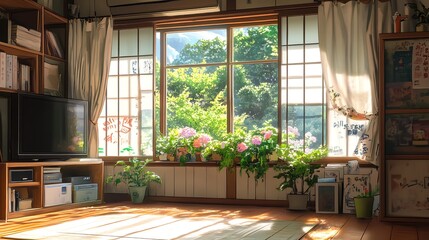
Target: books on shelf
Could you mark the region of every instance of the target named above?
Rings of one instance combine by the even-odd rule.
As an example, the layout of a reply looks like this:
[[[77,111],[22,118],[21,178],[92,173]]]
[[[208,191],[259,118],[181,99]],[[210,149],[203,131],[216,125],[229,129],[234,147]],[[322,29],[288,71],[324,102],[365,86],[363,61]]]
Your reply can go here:
[[[19,77],[20,86],[20,90],[29,92],[31,88],[31,77],[30,66],[24,64],[20,64]]]
[[[12,24],[12,30],[11,35],[12,39],[12,43],[32,50],[39,51],[40,51],[41,45],[41,33],[37,31],[32,29],[28,29],[22,26],[14,24]]]
[[[8,54],[3,52],[0,52],[0,87],[3,88],[7,88],[17,90],[18,88],[18,57],[15,55]]]
[[[59,40],[58,36],[54,33],[52,31],[46,30],[46,50],[49,55],[61,58],[65,57],[64,56],[64,52]]]
[[[0,87],[2,88],[6,88],[6,64],[7,54],[4,52],[0,52]]]
[[[60,78],[59,67],[58,65],[52,64],[45,62],[44,65],[44,84],[45,84],[44,88],[47,89],[55,91],[59,91]]]

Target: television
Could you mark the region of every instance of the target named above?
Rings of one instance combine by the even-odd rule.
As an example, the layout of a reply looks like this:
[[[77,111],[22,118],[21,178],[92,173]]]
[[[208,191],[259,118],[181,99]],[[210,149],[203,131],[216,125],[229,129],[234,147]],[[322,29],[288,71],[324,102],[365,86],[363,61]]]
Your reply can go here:
[[[16,112],[12,121],[14,125],[12,135],[12,161],[56,161],[65,160],[75,157],[87,157],[88,127],[88,104],[86,101],[43,95],[21,93],[17,93],[13,102],[12,112]]]

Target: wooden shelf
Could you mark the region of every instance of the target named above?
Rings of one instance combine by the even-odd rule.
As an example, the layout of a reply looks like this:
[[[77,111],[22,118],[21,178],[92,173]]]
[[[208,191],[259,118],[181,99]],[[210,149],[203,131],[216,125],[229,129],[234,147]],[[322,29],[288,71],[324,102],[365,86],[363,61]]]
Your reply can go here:
[[[67,24],[68,20],[65,18],[57,14],[46,8],[44,8],[44,21],[45,25],[63,24]]]
[[[21,1],[13,0],[1,0],[1,6],[8,11],[18,11],[32,9],[37,10],[41,10],[42,8],[42,6],[36,2],[35,1],[27,0],[19,0]]]
[[[85,206],[90,206],[95,204],[99,204],[103,202],[104,170],[104,161],[84,162],[60,161],[55,162],[8,162],[0,164],[0,220],[6,220],[12,218],[32,215],[40,213],[56,211]],[[75,203],[46,207],[43,207],[45,201],[44,197],[43,176],[43,167],[61,167],[61,172],[63,177],[80,176],[90,176],[92,183],[96,183],[98,186],[97,196],[98,200],[89,202]],[[28,188],[29,194],[33,200],[32,205],[33,208],[15,212],[9,212],[8,197],[9,188]],[[9,183],[10,178],[9,173],[10,169],[19,169],[22,168],[29,168],[33,169],[34,182],[19,182]]]
[[[42,184],[39,182],[15,182],[13,183],[9,183],[9,187],[11,188],[22,187],[30,187],[39,186]]]
[[[33,50],[23,47],[0,42],[0,50],[7,52],[7,53],[15,55],[19,57],[20,58],[25,58],[34,59],[38,57],[38,56],[42,56],[42,53],[38,51]]]

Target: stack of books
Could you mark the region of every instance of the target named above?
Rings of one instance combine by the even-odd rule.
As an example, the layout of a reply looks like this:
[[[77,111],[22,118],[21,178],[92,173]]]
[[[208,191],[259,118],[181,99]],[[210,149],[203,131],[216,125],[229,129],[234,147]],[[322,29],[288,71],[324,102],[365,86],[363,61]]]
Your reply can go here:
[[[19,25],[13,24],[12,27],[12,42],[17,45],[20,46],[33,50],[38,51],[40,51],[41,47],[41,33],[37,31],[32,29],[28,29],[24,27]]]
[[[59,42],[57,35],[56,35],[52,32],[48,30],[46,30],[46,43],[47,45],[46,50],[49,55],[57,57],[62,58],[64,57],[64,53],[62,48]]]

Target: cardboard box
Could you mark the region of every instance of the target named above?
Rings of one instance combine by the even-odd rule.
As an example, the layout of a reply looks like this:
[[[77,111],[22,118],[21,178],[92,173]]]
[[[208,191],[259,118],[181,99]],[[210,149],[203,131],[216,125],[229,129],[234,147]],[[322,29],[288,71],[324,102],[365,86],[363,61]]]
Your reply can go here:
[[[98,198],[98,184],[94,183],[90,183],[92,184],[85,184],[73,185],[73,203],[87,202],[92,201],[96,201]]]
[[[72,203],[72,187],[71,183],[61,183],[57,184],[54,184],[44,185],[44,207],[46,207],[65,204],[70,203]]]

